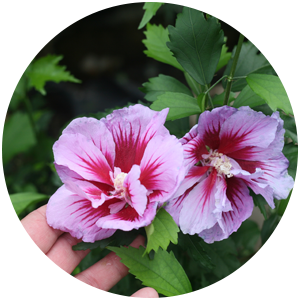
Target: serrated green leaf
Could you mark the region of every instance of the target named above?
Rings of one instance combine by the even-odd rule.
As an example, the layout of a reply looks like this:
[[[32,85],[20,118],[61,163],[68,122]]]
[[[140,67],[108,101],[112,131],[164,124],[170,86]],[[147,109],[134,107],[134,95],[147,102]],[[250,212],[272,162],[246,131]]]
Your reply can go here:
[[[2,280],[2,298],[24,298],[24,294],[27,292],[29,292],[37,289],[39,288],[31,287],[32,286],[20,287],[18,284],[16,287],[12,287],[11,284],[12,283],[4,284],[3,281],[3,277]]]
[[[66,67],[58,65],[59,61],[64,57],[60,56],[52,55],[47,55],[47,56],[40,58],[33,62],[27,72],[29,80],[29,86],[33,87],[43,95],[47,94],[46,93],[44,86],[47,81],[52,81],[57,83],[63,81],[68,81],[77,83],[81,82],[69,73],[71,72],[66,71]]]
[[[157,111],[160,111],[165,108],[169,108],[169,112],[166,120],[174,120],[189,116],[195,114],[200,114],[201,112],[196,99],[190,96],[180,93],[176,93],[168,92],[158,96],[157,100],[153,102],[150,108]]]
[[[164,125],[169,131],[171,135],[175,135],[177,138],[181,138],[190,130],[189,119],[190,118],[186,117],[184,118],[179,119],[172,121],[166,121]]]
[[[263,99],[259,96],[251,89],[249,85],[246,85],[241,92],[237,97],[234,102],[233,105],[233,107],[238,108],[242,106],[248,106],[252,108],[259,105],[262,105],[266,103],[264,99]]]
[[[247,82],[251,89],[267,103],[274,112],[278,109],[282,109],[285,113],[293,115],[293,111],[289,100],[283,85],[278,77],[273,75],[259,74],[250,74],[247,78]]]
[[[21,63],[17,60],[11,57],[9,57],[3,65],[2,72],[2,94],[5,102],[6,102],[10,109],[15,110],[22,99],[24,99],[26,92],[26,79]]]
[[[249,22],[248,23],[248,24],[252,24],[257,23],[264,19],[265,18],[261,16],[257,16],[256,18]]]
[[[270,218],[264,221],[263,226],[261,232],[262,245],[267,241],[274,231],[279,223],[281,217],[274,213],[274,214],[271,215]]]
[[[284,144],[283,153],[285,156],[289,161],[288,174],[293,177],[294,181],[295,180],[297,168],[298,152],[298,146],[293,144],[294,143],[290,143],[285,145]]]
[[[16,112],[10,116],[7,120],[4,125],[3,137],[2,148],[2,152],[3,164],[7,163],[13,156],[19,153],[26,151],[36,144],[36,140],[34,132],[30,122],[30,120],[27,114],[20,112]]]
[[[278,210],[278,214],[281,216],[287,216],[295,213],[298,212],[298,184],[295,184],[294,188],[291,190],[289,195],[286,200],[281,200],[279,206]]]
[[[177,244],[179,228],[169,213],[165,209],[161,208],[157,213],[154,219],[150,225],[146,227],[147,239],[147,245],[145,253],[150,253],[151,250],[158,251],[159,247],[160,247],[166,251],[170,243]]]
[[[164,29],[162,25],[152,25],[148,23],[146,28],[148,29],[143,33],[146,35],[146,39],[142,41],[147,48],[144,52],[147,56],[152,58],[156,60],[173,66],[182,71],[184,71],[182,67],[178,62],[166,44],[169,40],[169,34],[168,29]]]
[[[161,74],[157,77],[151,78],[148,80],[150,81],[143,84],[143,88],[141,89],[145,94],[146,92],[145,99],[152,102],[156,100],[158,96],[166,92],[174,92],[188,94],[186,95],[192,96],[192,94],[188,87],[173,77]]]
[[[234,3],[235,2],[211,2],[213,6],[212,7],[212,15],[217,15],[219,21],[220,20],[226,15],[226,14],[230,9]],[[209,2],[201,2],[204,8],[207,8],[207,3]]]
[[[21,193],[11,194],[10,197],[12,203],[15,210],[18,216],[26,207],[27,207],[31,204],[40,202],[49,198],[49,196],[42,194],[30,192],[25,192],[27,193]]]
[[[192,292],[192,288],[189,280],[184,270],[175,257],[173,253],[169,253],[160,248],[156,253],[154,259],[151,261],[147,255],[142,256],[145,249],[141,245],[139,249],[131,247],[126,248],[122,247],[119,248],[115,247],[108,247],[109,250],[113,251],[121,258],[121,262],[129,268],[129,272],[135,276],[138,279],[142,281],[143,285],[154,288],[157,292],[167,296],[174,296]]]
[[[295,213],[287,217],[285,224],[282,229],[280,236],[280,241],[282,241],[290,239],[295,238],[298,233],[298,215],[299,214]]]
[[[152,2],[145,2],[143,8],[145,11],[142,19],[139,25],[138,29],[140,29],[144,27],[151,19],[155,15],[157,11],[164,3]]]
[[[185,71],[189,73],[196,81],[202,85],[208,85],[212,79],[219,61],[224,41],[224,35],[221,26],[215,18],[211,17],[206,20],[202,12],[184,6],[182,13],[177,15],[175,27],[171,26],[168,27],[169,31],[170,41],[166,44],[174,54],[174,55]]]
[[[203,240],[197,235],[193,235],[184,234],[180,231],[179,237],[179,241],[178,243],[183,249],[187,251],[192,258],[203,267],[209,270],[213,269],[215,266],[212,261],[210,256],[209,255],[205,250],[203,246]]]
[[[279,279],[274,279],[266,292],[264,296],[264,298],[298,298],[298,282],[296,278],[292,279],[290,278],[285,280],[283,275]]]
[[[247,265],[244,268],[239,274],[235,289],[234,298],[262,298],[270,285],[273,279],[277,279],[280,268],[280,262],[284,251],[280,251],[282,252],[277,253],[275,257],[270,258],[270,260],[266,263],[261,259],[259,264],[256,269],[252,272],[249,271]]]
[[[249,252],[246,254],[253,254],[256,245],[260,236],[260,230],[257,223],[251,220],[245,220],[241,225],[237,232],[234,232],[231,236],[231,238],[235,241],[236,247]]]
[[[232,52],[227,52],[228,50],[228,48],[225,43],[226,43],[227,39],[228,38],[224,37],[224,43],[222,47],[220,58],[217,66],[215,72],[216,72],[226,65],[229,61],[231,57]]]
[[[252,190],[250,190],[250,194],[253,199],[255,207],[256,205],[266,220],[267,218],[267,212],[266,207],[269,207],[266,201],[263,197],[263,196],[259,194],[255,194]]]
[[[294,143],[298,143],[297,135],[297,131],[296,127],[295,118],[291,116],[289,116],[281,112],[280,111],[280,116],[283,121],[284,121],[285,137],[287,137],[291,138]]]
[[[267,60],[262,54],[263,53],[258,53],[258,49],[249,41],[243,43],[237,64],[234,76],[237,77],[241,77],[246,76],[252,73],[275,74],[274,70]],[[240,91],[247,85],[246,79],[238,79],[233,82],[231,91],[235,92]],[[233,60],[234,55],[236,50],[236,46],[232,53],[232,59],[228,63],[223,75],[229,75],[231,68]],[[223,83],[223,87],[225,88],[226,82],[224,79]]]
[[[203,246],[206,252],[211,256],[212,262],[216,267],[212,271],[214,275],[221,279],[227,276],[239,268],[241,264],[237,257],[237,250],[235,244],[231,238],[229,238],[221,241],[210,244],[203,243]]]

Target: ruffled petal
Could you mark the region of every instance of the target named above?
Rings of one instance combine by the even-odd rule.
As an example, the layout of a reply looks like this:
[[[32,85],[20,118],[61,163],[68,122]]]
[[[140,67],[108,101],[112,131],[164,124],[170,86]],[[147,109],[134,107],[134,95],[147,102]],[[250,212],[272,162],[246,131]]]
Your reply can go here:
[[[240,179],[232,177],[232,178],[227,179],[227,189],[226,193],[229,200],[231,204],[232,210],[222,213],[222,218],[211,228],[202,231],[199,236],[203,238],[205,242],[210,243],[228,238],[233,232],[237,231],[243,221],[250,217],[252,213],[253,209],[253,202],[252,198],[249,194],[249,191],[245,183]]]
[[[222,124],[220,132],[220,144],[218,149],[219,153],[222,153],[230,156],[230,153],[253,145],[258,146],[262,148],[266,148],[274,141],[277,130],[278,122],[277,120],[269,116],[265,116],[263,113],[254,111],[248,107],[242,107],[233,114]]]
[[[216,170],[214,169],[209,176],[199,183],[194,186],[193,188],[185,198],[182,207],[179,218],[179,222],[182,232],[192,234],[199,233],[205,229],[212,227],[217,221],[220,217],[220,213],[214,213],[216,207],[215,205],[216,201],[215,197],[216,191],[216,187],[218,183],[218,178]]]
[[[99,218],[109,214],[108,203],[96,209],[93,208],[90,201],[72,193],[62,185],[50,199],[47,206],[46,216],[48,224],[55,229],[58,229],[70,233],[74,238],[81,239],[86,242],[94,242],[98,240],[104,239],[112,235],[116,231],[113,229],[105,229],[99,228],[96,224]],[[110,202],[113,203],[114,199]]]
[[[142,216],[146,208],[147,202],[148,201],[147,194],[147,189],[141,184],[139,179],[140,177],[141,171],[139,166],[135,165],[134,164],[132,168],[126,177],[124,181],[124,186],[127,190],[128,195],[131,201],[132,206],[140,216]]]
[[[146,187],[148,191],[160,191],[160,193],[154,193],[155,197],[152,194],[151,201],[156,201],[163,202],[172,197],[181,182],[184,178],[186,170],[184,166],[183,151],[181,143],[177,140],[175,136],[166,136],[164,137],[160,135],[153,137],[147,146],[140,165],[141,170],[140,181],[142,185]]]
[[[193,126],[189,132],[184,135],[184,137],[183,137],[179,140],[181,143],[183,145],[187,143],[193,139],[198,135],[198,124],[197,124]]]
[[[167,129],[163,126],[169,109],[166,109],[160,112],[156,112],[142,105],[138,104],[131,107],[116,110],[111,114],[106,117],[106,119],[102,119],[105,124],[112,134],[116,147],[116,155],[114,165],[122,170],[122,172],[128,173],[134,164],[139,164],[148,141],[157,134],[164,135],[168,133]]]
[[[103,154],[95,145],[92,140],[88,138],[81,134],[63,134],[56,143],[55,143],[53,147],[55,162],[58,165],[64,166],[68,168],[72,171],[78,174],[87,180],[91,180],[100,182],[105,183],[111,185],[112,183],[109,173],[112,170]]]
[[[154,218],[156,214],[157,202],[153,202],[148,204],[144,212],[143,216],[140,216],[134,208],[130,206],[124,208],[118,212],[104,217],[98,220],[96,224],[100,227],[105,228],[120,229],[124,231],[129,231],[133,229],[138,229],[146,226],[150,224]]]
[[[210,111],[205,111],[200,115],[198,125],[198,130],[199,138],[203,141],[204,145],[207,145],[210,149],[215,150],[219,148],[220,140],[220,136],[219,138],[220,133],[223,123],[237,111],[238,109],[227,106],[223,106]]]
[[[80,118],[76,118],[64,129],[63,134],[74,134],[78,133],[83,135],[87,138],[91,140],[94,144],[102,153],[106,159],[111,168],[113,168],[114,161],[115,157],[115,146],[112,135],[102,120],[98,120],[94,118],[89,118],[84,117]]]

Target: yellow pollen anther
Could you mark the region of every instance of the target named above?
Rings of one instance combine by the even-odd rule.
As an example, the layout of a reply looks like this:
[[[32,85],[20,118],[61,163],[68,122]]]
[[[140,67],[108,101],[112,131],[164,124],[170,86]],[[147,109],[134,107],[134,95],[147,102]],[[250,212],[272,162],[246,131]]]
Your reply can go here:
[[[125,190],[125,187],[123,186],[125,178],[127,175],[127,173],[122,172],[118,174],[114,180],[114,186],[116,191]]]

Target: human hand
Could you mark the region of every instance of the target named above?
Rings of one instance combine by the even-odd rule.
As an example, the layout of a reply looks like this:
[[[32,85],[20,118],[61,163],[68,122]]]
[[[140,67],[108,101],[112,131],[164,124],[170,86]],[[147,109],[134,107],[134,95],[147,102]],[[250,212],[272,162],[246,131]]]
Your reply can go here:
[[[24,297],[51,298],[63,298],[62,291],[68,293],[70,297],[81,298],[97,298],[102,296],[110,289],[121,279],[129,273],[127,267],[120,262],[120,258],[114,253],[110,253],[91,267],[76,275],[68,281],[59,290],[59,284],[65,280],[79,263],[89,252],[89,250],[77,251],[72,251],[72,246],[81,241],[73,237],[69,234],[52,228],[46,223],[46,205],[34,211],[24,218],[5,235],[2,240],[2,274],[5,284],[10,283],[14,286],[27,286],[38,287],[39,289],[26,293]],[[131,298],[158,298],[157,292],[150,287],[141,289],[132,295]],[[143,244],[144,238],[140,235],[132,242],[131,246],[138,247]]]

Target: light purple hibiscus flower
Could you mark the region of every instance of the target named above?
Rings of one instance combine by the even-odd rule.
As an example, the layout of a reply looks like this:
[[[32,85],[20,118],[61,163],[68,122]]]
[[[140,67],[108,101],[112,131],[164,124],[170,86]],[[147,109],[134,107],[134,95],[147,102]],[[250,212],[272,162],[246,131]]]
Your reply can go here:
[[[168,204],[166,208],[184,233],[197,234],[209,243],[227,238],[230,234],[238,229],[243,221],[252,215],[253,208],[253,200],[249,193],[248,186],[257,194],[261,194],[270,206],[274,209],[274,199],[286,199],[294,184],[293,180],[287,173],[288,161],[282,153],[284,142],[284,134],[283,123],[277,111],[270,116],[266,116],[262,113],[254,111],[248,107],[235,108],[224,106],[201,114],[198,123],[179,141],[183,144],[187,169],[187,175],[173,198]]]
[[[91,242],[109,237],[118,229],[128,231],[149,225],[155,216],[157,207],[172,197],[185,175],[183,147],[177,138],[171,135],[164,125],[168,109],[157,112],[138,104],[127,108],[116,110],[105,118],[98,120],[91,118],[79,118],[74,120],[69,124],[53,147],[56,171],[64,183],[50,199],[47,208],[47,220],[49,225],[56,229],[68,232],[76,238],[81,238],[86,242]]]

